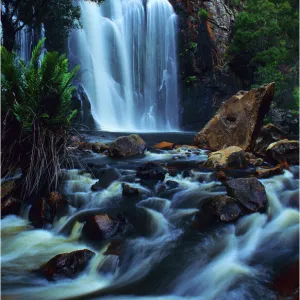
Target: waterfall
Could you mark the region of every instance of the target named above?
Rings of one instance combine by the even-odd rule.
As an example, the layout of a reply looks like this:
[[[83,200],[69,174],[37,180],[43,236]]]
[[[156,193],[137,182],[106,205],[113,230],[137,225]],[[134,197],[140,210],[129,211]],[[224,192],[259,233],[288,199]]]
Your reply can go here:
[[[178,80],[176,40],[176,15],[170,3],[166,0],[147,0],[144,6],[143,0],[108,0],[99,6],[94,3],[80,1],[83,29],[74,31],[70,39],[71,54],[81,65],[82,74],[80,80],[90,98],[93,117],[101,129],[113,131],[165,131],[178,130],[178,107],[179,99],[177,82]]]

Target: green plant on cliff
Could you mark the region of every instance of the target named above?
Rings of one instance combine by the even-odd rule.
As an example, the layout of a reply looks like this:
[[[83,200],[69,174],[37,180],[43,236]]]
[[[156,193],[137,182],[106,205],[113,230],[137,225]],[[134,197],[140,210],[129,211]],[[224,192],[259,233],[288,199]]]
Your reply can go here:
[[[239,13],[236,18],[236,30],[228,51],[230,62],[232,67],[235,71],[244,81],[257,86],[272,81],[276,81],[276,92],[275,97],[276,101],[279,105],[288,107],[293,105],[293,91],[298,85],[298,56],[299,46],[298,42],[299,26],[299,3],[295,0],[288,1],[284,0],[248,0],[246,4],[245,10]]]
[[[185,81],[186,81],[187,84],[191,84],[197,81],[197,76],[188,76]]]
[[[204,8],[200,8],[200,10],[198,12],[198,18],[202,17],[207,18],[208,16],[208,11]]]
[[[2,98],[2,126],[1,130],[2,148],[2,166],[7,166],[2,172],[9,171],[13,164],[21,169],[24,177],[23,194],[27,196],[41,189],[44,185],[48,187],[57,182],[60,167],[65,161],[68,155],[66,148],[67,135],[71,120],[77,111],[71,111],[71,96],[74,89],[72,82],[78,71],[79,65],[69,72],[68,61],[65,55],[60,55],[56,52],[47,52],[42,60],[41,56],[44,40],[41,40],[33,50],[32,57],[28,64],[14,54],[1,47],[1,74],[2,88],[1,92]]]

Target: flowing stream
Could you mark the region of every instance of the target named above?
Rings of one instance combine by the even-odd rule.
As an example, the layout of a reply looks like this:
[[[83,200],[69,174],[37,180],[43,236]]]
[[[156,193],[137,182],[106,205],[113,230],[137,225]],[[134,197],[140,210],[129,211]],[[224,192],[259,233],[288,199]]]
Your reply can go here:
[[[113,131],[173,131],[179,129],[178,117],[179,113],[178,102],[179,104],[176,34],[176,16],[170,3],[166,0],[108,0],[99,6],[87,1],[80,1],[83,29],[73,33],[69,43],[70,55],[73,59],[79,62],[83,72],[80,79],[90,99],[93,117],[101,129]]]
[[[90,174],[75,169],[66,171],[67,178],[62,189],[70,204],[68,215],[55,220],[53,226],[48,229],[33,229],[27,219],[28,209],[24,207],[22,217],[8,216],[1,220],[2,250],[1,258],[2,270],[2,296],[12,296],[8,299],[154,299],[195,299],[199,300],[228,299],[277,299],[275,293],[269,286],[275,268],[298,259],[299,225],[299,211],[297,207],[299,194],[299,167],[295,166],[282,174],[269,179],[261,180],[266,189],[269,205],[266,213],[255,213],[241,217],[235,224],[222,224],[207,232],[201,232],[191,227],[193,217],[203,199],[220,194],[225,194],[225,187],[219,182],[214,181],[212,173],[197,170],[197,163],[207,159],[205,151],[195,151],[179,150],[156,153],[146,152],[145,157],[116,161],[94,153],[91,158],[99,164],[117,167],[121,175],[120,179],[114,182],[107,188],[98,192],[91,191],[91,187],[97,180]],[[96,246],[82,240],[82,225],[79,216],[91,212],[107,212],[113,210],[121,211],[132,226],[132,232],[125,239],[125,244],[118,262],[103,254],[109,243]],[[97,253],[84,272],[78,278],[49,282],[31,271],[36,269],[55,255],[87,248]],[[153,186],[142,185],[135,177],[135,168],[148,161],[175,162],[179,161],[183,164],[192,166],[188,176],[180,171],[174,178],[167,174],[165,180]],[[138,202],[122,198],[122,183],[128,183],[140,189],[142,195]],[[165,183],[169,180],[177,182],[178,187],[167,189]],[[105,264],[106,271],[100,271]]]

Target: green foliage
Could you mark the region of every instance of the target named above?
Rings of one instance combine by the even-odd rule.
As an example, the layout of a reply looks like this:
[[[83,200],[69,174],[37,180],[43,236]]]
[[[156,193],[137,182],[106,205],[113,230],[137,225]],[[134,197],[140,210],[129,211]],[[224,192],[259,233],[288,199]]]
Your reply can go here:
[[[55,50],[60,52],[64,52],[67,39],[72,29],[80,27],[80,9],[78,0],[14,0],[3,0],[2,4],[4,8],[1,13],[2,15],[1,21],[3,32],[3,45],[11,52],[15,44],[16,33],[22,29],[26,25],[35,29],[40,29],[42,24],[44,24],[47,38],[47,49],[50,51]],[[90,0],[92,2],[101,3],[105,0]]]
[[[245,9],[236,16],[236,32],[228,50],[228,54],[233,68],[240,77],[248,81],[253,82],[254,86],[274,81],[276,82],[276,100],[279,104],[283,102],[289,102],[288,107],[292,102],[292,97],[293,91],[298,84],[298,56],[299,46],[298,42],[299,26],[299,6],[298,1],[293,0],[289,1],[285,0],[248,0]]]
[[[65,55],[59,56],[57,52],[47,52],[40,64],[39,61],[43,47],[44,40],[41,40],[34,49],[30,61],[27,65],[22,59],[16,57],[14,53],[10,53],[3,47],[1,47],[1,62],[2,68],[1,72],[2,82],[2,98],[4,111],[10,108],[25,132],[31,132],[33,122],[41,122],[43,126],[54,131],[58,128],[64,128],[69,126],[71,119],[75,112],[71,112],[71,96],[74,89],[72,85],[72,81],[79,69],[79,65],[71,72],[68,71],[68,61]]]
[[[197,48],[198,44],[194,42],[190,43],[190,48],[191,50],[195,50]]]
[[[208,11],[204,8],[200,8],[200,10],[198,12],[198,18],[202,17],[201,16],[205,18],[209,17],[208,16]]]
[[[186,83],[188,84],[195,83],[193,82],[197,81],[197,76],[188,76],[186,79]]]

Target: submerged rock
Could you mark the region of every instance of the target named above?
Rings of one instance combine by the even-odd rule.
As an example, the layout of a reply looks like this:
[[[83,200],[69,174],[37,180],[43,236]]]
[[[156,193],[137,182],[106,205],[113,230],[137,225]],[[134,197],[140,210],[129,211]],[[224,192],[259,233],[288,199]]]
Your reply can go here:
[[[143,154],[146,148],[146,143],[139,135],[133,134],[132,135],[119,137],[115,141],[111,143],[108,150],[109,154],[109,156],[114,157],[126,157],[138,155]]]
[[[2,218],[8,215],[19,215],[21,208],[21,202],[15,198],[9,197],[8,199],[4,200],[1,201],[1,218]]]
[[[251,177],[253,178],[243,178],[233,179],[226,182],[226,187],[228,195],[236,199],[246,208],[251,212],[262,211],[266,210],[267,202],[267,198],[264,186],[257,178]]]
[[[136,175],[137,177],[145,180],[164,181],[167,170],[157,163],[151,162],[149,162],[144,165],[138,168]]]
[[[125,219],[123,217],[115,218],[106,214],[100,214],[93,216],[89,217],[83,227],[82,231],[83,233],[89,240],[98,241],[104,240],[114,236],[118,233],[120,233],[123,231],[125,223]]]
[[[294,140],[290,140],[284,139],[286,140],[281,140],[277,142],[275,142],[269,145],[266,151],[267,155],[267,157],[277,162],[281,162],[285,161],[289,163],[290,164],[298,164],[299,162],[299,141]]]
[[[44,265],[40,268],[41,274],[49,280],[52,280],[62,278],[74,278],[86,268],[92,258],[94,257],[95,253],[87,249],[75,251],[69,253],[65,253],[57,255],[51,259]]]
[[[264,116],[268,113],[275,89],[275,83],[270,83],[248,92],[242,91],[239,92],[224,103],[215,115],[195,137],[194,140],[195,145],[202,149],[219,150],[225,147],[233,146],[237,146],[245,150],[252,147],[252,146],[259,134],[263,122]]]
[[[244,168],[246,165],[245,153],[243,149],[240,148],[235,146],[231,146],[231,147],[226,148],[219,151],[210,153],[208,160],[203,164],[204,167],[216,169],[235,168]]]
[[[108,188],[113,182],[119,179],[120,179],[121,175],[119,171],[115,168],[103,168],[105,169],[96,170],[98,171],[93,174],[100,180],[94,184],[91,188],[93,191],[97,191]]]
[[[119,261],[119,257],[116,255],[107,255],[102,262],[102,264],[97,268],[98,272],[107,274],[108,273],[114,273],[116,270],[118,266]]]

